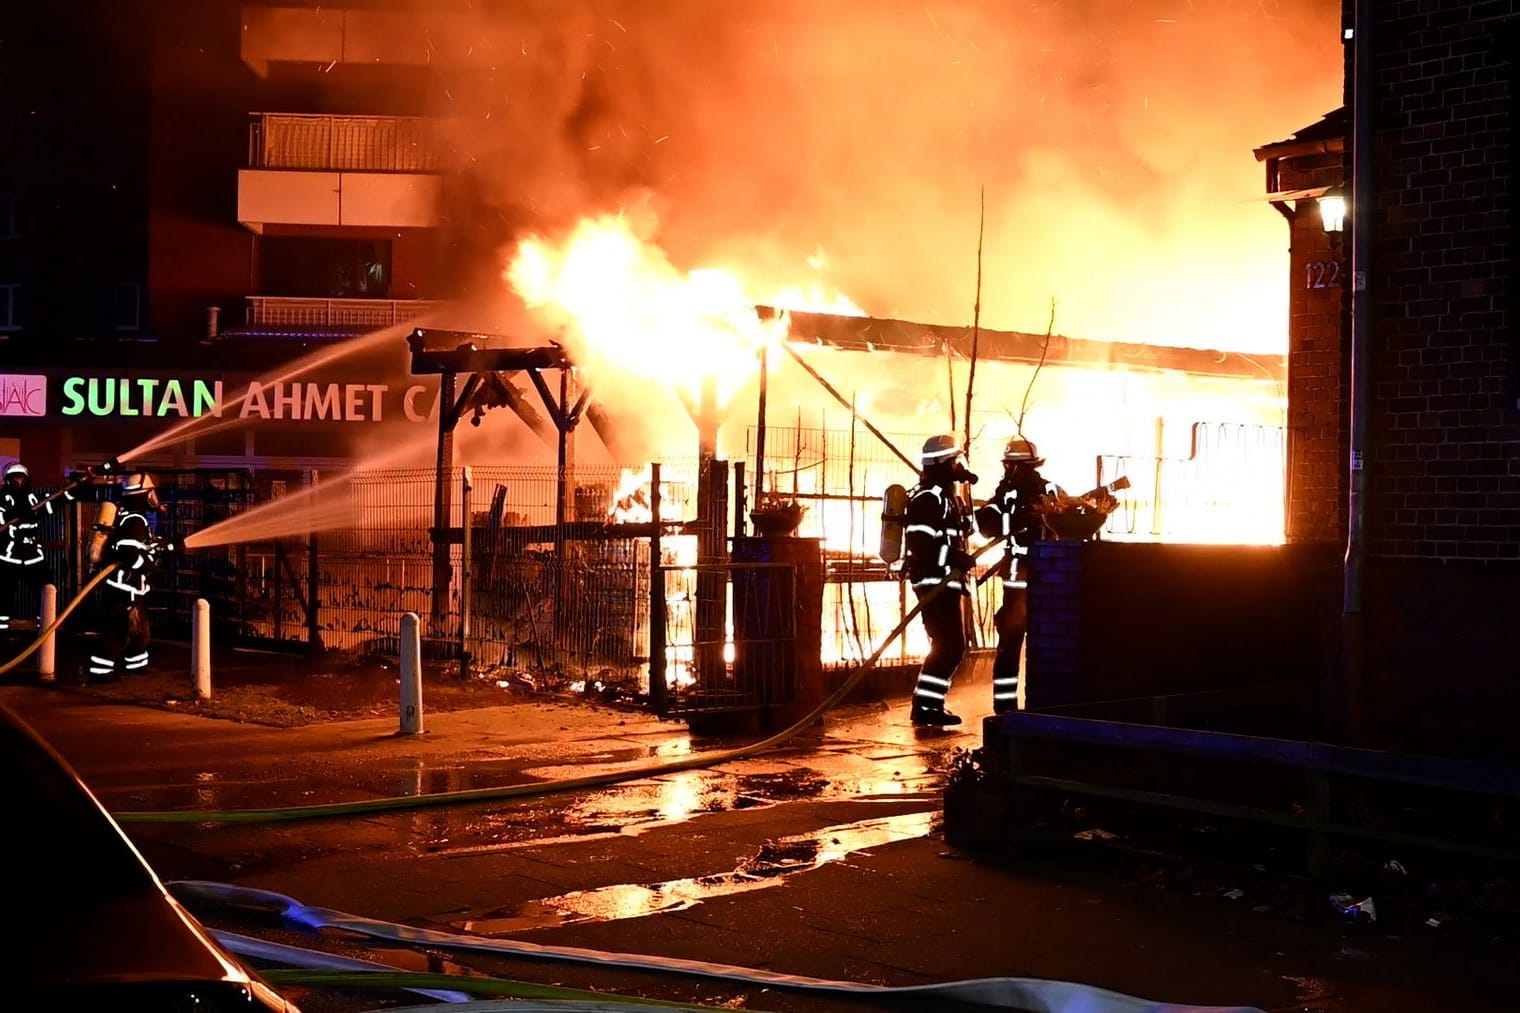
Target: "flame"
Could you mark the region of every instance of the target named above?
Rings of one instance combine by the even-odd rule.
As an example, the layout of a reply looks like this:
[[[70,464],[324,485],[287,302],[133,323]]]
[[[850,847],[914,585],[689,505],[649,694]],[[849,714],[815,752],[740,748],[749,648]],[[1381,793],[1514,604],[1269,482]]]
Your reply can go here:
[[[630,376],[673,386],[689,397],[697,396],[704,380],[717,381],[719,403],[726,403],[757,367],[757,349],[778,338],[771,332],[784,325],[777,320],[761,321],[738,279],[726,271],[708,268],[683,272],[673,265],[660,247],[637,236],[623,216],[606,215],[582,219],[559,245],[537,235],[520,241],[505,277],[529,307],[558,313],[568,321],[577,361],[589,371],[625,379]]]
[[[771,299],[769,304],[777,309],[824,313],[845,316],[867,316],[866,312],[847,296],[821,282],[813,282],[806,285],[797,284],[782,286]]]
[[[658,245],[636,234],[630,222],[619,214],[583,218],[559,243],[536,235],[520,240],[504,276],[527,305],[567,322],[579,365],[622,381],[631,376],[666,385],[692,400],[699,396],[703,381],[715,381],[719,405],[725,405],[758,370],[758,350],[787,338],[789,323],[785,313],[763,321],[755,311],[757,305],[859,316],[867,315],[854,301],[820,280],[781,286],[769,300],[756,299],[734,273],[712,267],[680,271]],[[822,251],[808,259],[815,271],[827,265]]]
[[[620,481],[612,497],[612,504],[609,515],[612,520],[619,523],[647,522],[653,520],[649,488],[652,478],[652,469],[647,466],[641,470],[621,469]]]

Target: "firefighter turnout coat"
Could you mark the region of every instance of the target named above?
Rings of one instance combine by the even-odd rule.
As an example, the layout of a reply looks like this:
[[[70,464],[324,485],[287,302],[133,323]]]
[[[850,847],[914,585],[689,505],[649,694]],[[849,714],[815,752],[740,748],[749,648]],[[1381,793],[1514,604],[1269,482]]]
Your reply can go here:
[[[968,594],[968,573],[971,563],[967,540],[972,531],[971,517],[955,495],[954,487],[929,484],[915,487],[910,495],[907,511],[905,535],[904,575],[918,592],[925,592],[943,584],[947,590],[963,594]]]
[[[111,589],[125,594],[134,605],[151,592],[151,580],[162,544],[153,533],[146,515],[135,510],[126,510],[119,514],[112,530],[112,536],[103,561],[116,564],[116,570],[109,575],[105,582]]]
[[[1033,543],[1044,536],[1043,522],[1033,505],[1041,498],[1055,490],[1034,467],[1023,467],[1003,477],[988,502],[976,511],[977,530],[985,537],[1003,539],[1005,555],[998,568],[1005,587],[1025,587],[1022,563]]]
[[[0,533],[0,565],[36,567],[44,562],[44,553],[39,538],[39,512],[53,513],[53,503],[45,501],[29,488],[24,490],[6,489],[0,495],[0,525],[6,525]]]

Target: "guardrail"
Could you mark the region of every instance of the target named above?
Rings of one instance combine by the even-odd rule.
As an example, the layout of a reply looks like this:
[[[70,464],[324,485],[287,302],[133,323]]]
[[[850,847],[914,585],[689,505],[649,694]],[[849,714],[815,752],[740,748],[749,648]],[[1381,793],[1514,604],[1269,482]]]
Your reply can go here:
[[[436,173],[444,168],[445,157],[436,137],[438,121],[424,117],[323,115],[319,114],[251,113],[249,130],[248,164],[250,168],[306,170]]]
[[[393,300],[377,299],[264,297],[247,297],[246,323],[250,325],[271,326],[331,327],[336,328],[353,327],[376,328],[390,326],[412,320],[442,306],[442,302],[434,300]]]

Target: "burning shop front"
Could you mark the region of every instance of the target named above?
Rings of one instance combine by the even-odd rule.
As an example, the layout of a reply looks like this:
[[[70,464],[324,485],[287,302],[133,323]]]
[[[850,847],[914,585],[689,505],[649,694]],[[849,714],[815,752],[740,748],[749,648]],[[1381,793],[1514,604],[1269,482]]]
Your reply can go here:
[[[566,359],[561,349],[507,349],[488,335],[417,331],[413,367],[440,373],[454,417],[440,422],[431,612],[438,642],[450,642],[480,670],[558,672],[566,681],[626,685],[671,713],[748,710],[794,713],[886,645],[872,684],[882,692],[904,689],[925,647],[918,623],[887,644],[913,602],[895,573],[879,557],[882,489],[913,479],[917,447],[928,434],[948,428],[951,392],[962,388],[976,341],[980,387],[971,408],[972,461],[992,485],[1000,450],[1022,411],[1024,432],[1040,436],[1051,478],[1074,490],[1127,477],[1131,486],[1097,542],[1055,543],[1051,572],[1072,572],[1079,598],[1034,587],[1029,674],[1031,706],[1125,694],[1192,691],[1288,677],[1301,671],[1266,634],[1272,609],[1290,608],[1295,570],[1281,547],[1284,509],[1281,363],[1212,351],[1127,345],[805,312],[762,311],[759,318],[784,320],[786,331],[738,383],[696,385],[692,396],[645,387],[637,412]],[[450,459],[453,427],[487,391],[558,455],[562,468],[500,473],[492,489],[478,464],[467,478]],[[628,446],[663,415],[697,457],[668,453],[656,467],[631,461]],[[1214,652],[1185,664],[1163,644],[1200,629],[1213,630],[1239,657]],[[971,609],[976,643],[990,648],[1000,582],[983,580]],[[1092,667],[1082,652],[1113,641],[1117,630],[1128,647],[1125,664]],[[1118,627],[1108,617],[1143,612],[1157,625]],[[1101,673],[1097,684],[1075,679],[1077,671]],[[1100,678],[1103,671],[1124,671],[1124,682]]]

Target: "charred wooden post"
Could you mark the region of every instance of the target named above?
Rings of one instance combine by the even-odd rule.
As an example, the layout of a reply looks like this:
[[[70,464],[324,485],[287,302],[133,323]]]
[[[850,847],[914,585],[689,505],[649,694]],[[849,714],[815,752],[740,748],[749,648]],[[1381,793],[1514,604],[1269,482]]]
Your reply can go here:
[[[651,706],[657,714],[664,716],[668,710],[666,662],[666,597],[665,573],[662,564],[661,527],[661,463],[651,463],[650,499],[651,522],[650,545],[649,656],[649,694]]]
[[[719,418],[715,380],[704,379],[697,416],[699,436],[699,461],[697,511],[697,535],[698,539],[694,636],[694,657],[696,676],[701,687],[717,687],[723,683],[726,675],[724,652],[727,636],[727,522],[728,463],[716,459]]]
[[[758,397],[755,458],[756,464],[755,487],[755,501],[757,505],[763,501],[765,489],[765,472],[767,425],[767,411],[769,356],[767,346],[762,346],[760,353],[760,371],[758,381]],[[736,526],[735,532],[736,538],[742,533],[742,529]]]

